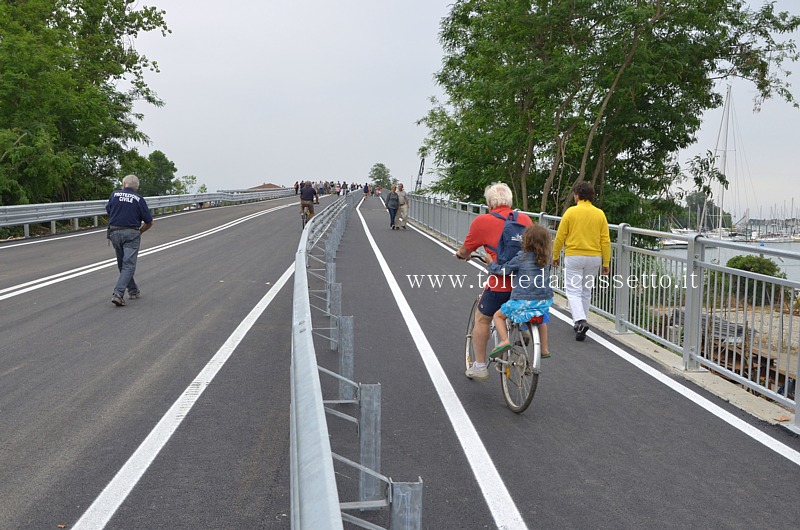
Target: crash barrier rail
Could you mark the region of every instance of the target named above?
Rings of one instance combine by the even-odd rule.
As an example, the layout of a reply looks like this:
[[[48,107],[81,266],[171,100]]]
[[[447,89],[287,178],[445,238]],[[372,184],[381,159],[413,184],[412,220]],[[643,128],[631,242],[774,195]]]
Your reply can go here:
[[[795,417],[784,425],[800,434],[796,395],[797,377],[800,367],[798,348],[800,337],[800,253],[753,244],[706,237],[698,234],[684,235],[637,228],[624,224],[611,226],[612,256],[609,276],[596,278],[590,304],[594,311],[614,321],[616,333],[635,332],[681,355],[684,370],[707,369],[793,411]],[[457,247],[464,241],[473,218],[488,211],[487,206],[413,194],[410,201],[409,219]],[[777,277],[726,266],[728,256],[746,256],[746,260],[768,259],[795,273],[793,279]],[[561,217],[524,212],[554,232]],[[563,259],[561,265],[553,270],[553,286],[555,291],[565,295]],[[670,251],[663,246],[666,241],[674,247]]]
[[[94,217],[93,226],[98,226],[98,218],[107,214],[105,207],[107,200],[89,201],[66,202],[24,205],[0,206],[0,227],[24,226],[24,238],[30,237],[30,225],[49,222],[52,235],[56,233],[56,221],[71,220],[74,230],[78,229],[80,218]],[[295,190],[288,188],[277,188],[279,189],[253,192],[244,190],[212,193],[173,195],[145,197],[150,210],[154,212],[182,207],[207,205],[212,206],[229,203],[239,203],[265,200],[293,195]]]
[[[361,384],[353,382],[353,316],[341,316],[341,284],[336,282],[335,255],[344,232],[350,212],[362,196],[357,193],[350,193],[338,199],[310,220],[303,231],[295,258],[291,377],[290,445],[291,527],[296,530],[341,529],[344,521],[359,527],[377,530],[382,528],[347,511],[379,510],[388,506],[391,530],[417,530],[421,529],[422,495],[422,480],[408,483],[396,482],[380,473],[381,388],[379,384]],[[332,452],[325,414],[357,425],[359,440],[359,463]],[[340,501],[336,480],[334,460],[359,472],[358,501]],[[317,365],[314,335],[329,342],[331,351],[338,351],[339,361],[338,373]],[[333,378],[338,385],[338,394],[333,400],[323,397],[320,374]],[[312,308],[328,318],[329,328],[312,327]],[[336,407],[357,405],[360,413],[356,419]]]

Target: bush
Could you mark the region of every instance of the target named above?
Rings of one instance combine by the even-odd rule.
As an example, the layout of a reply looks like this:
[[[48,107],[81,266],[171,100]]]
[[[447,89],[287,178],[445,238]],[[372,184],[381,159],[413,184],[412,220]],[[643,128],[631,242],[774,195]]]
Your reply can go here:
[[[781,271],[779,266],[771,259],[753,255],[740,255],[732,258],[726,263],[727,267],[756,273],[777,278],[786,279],[786,274]],[[746,289],[748,296],[748,301],[752,301],[754,305],[760,305],[764,303],[770,303],[772,299],[772,293],[776,291],[776,296],[780,296],[780,288],[774,290],[770,284],[764,285],[766,282],[741,277],[736,277],[736,284],[733,288],[738,288],[739,295],[743,297]]]

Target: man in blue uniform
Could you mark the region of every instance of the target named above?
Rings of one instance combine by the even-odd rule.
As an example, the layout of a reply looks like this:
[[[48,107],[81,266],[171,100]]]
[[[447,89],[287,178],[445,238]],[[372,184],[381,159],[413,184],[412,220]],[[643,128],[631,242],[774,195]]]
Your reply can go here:
[[[123,178],[121,190],[112,193],[106,206],[106,210],[109,215],[108,238],[114,247],[120,274],[112,296],[111,302],[117,306],[125,306],[124,294],[127,288],[129,299],[135,299],[140,297],[140,291],[134,280],[134,276],[140,243],[141,234],[153,226],[153,219],[145,200],[137,191],[139,187],[139,179],[134,175],[128,175]]]

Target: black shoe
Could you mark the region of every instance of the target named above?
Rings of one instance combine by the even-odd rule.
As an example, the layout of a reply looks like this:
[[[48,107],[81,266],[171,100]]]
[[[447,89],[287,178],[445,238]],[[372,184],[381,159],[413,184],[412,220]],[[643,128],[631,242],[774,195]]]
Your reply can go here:
[[[576,341],[584,341],[587,333],[589,329],[588,323],[584,320],[579,320],[575,325],[576,337]]]

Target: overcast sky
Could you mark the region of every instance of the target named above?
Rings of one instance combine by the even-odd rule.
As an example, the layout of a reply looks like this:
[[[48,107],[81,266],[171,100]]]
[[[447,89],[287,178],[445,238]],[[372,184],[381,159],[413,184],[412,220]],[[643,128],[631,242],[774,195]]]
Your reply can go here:
[[[136,40],[137,49],[159,64],[161,73],[146,76],[149,84],[167,104],[163,107],[137,106],[146,116],[140,128],[151,137],[152,145],[139,147],[143,156],[158,148],[178,166],[178,176],[193,175],[210,190],[247,188],[266,183],[289,185],[300,179],[330,179],[364,183],[373,164],[385,163],[392,175],[412,189],[419,167],[418,151],[427,131],[415,123],[431,108],[429,97],[442,95],[432,78],[441,65],[442,51],[438,38],[440,24],[452,0],[325,0],[230,0],[224,3],[208,0],[151,0],[144,3],[164,9],[172,35],[144,34]],[[767,216],[772,208],[789,210],[795,197],[795,211],[800,210],[800,111],[778,100],[766,101],[760,114],[752,114],[752,89],[742,82],[734,85],[734,122],[738,131],[728,143],[728,172],[734,188],[725,195],[724,207],[739,216],[749,207],[751,217]],[[722,111],[709,112],[696,147],[681,154],[682,161],[716,147]],[[778,8],[799,12],[798,0],[778,0]],[[794,72],[792,92],[800,100],[800,75]],[[433,178],[426,173],[424,183]]]

